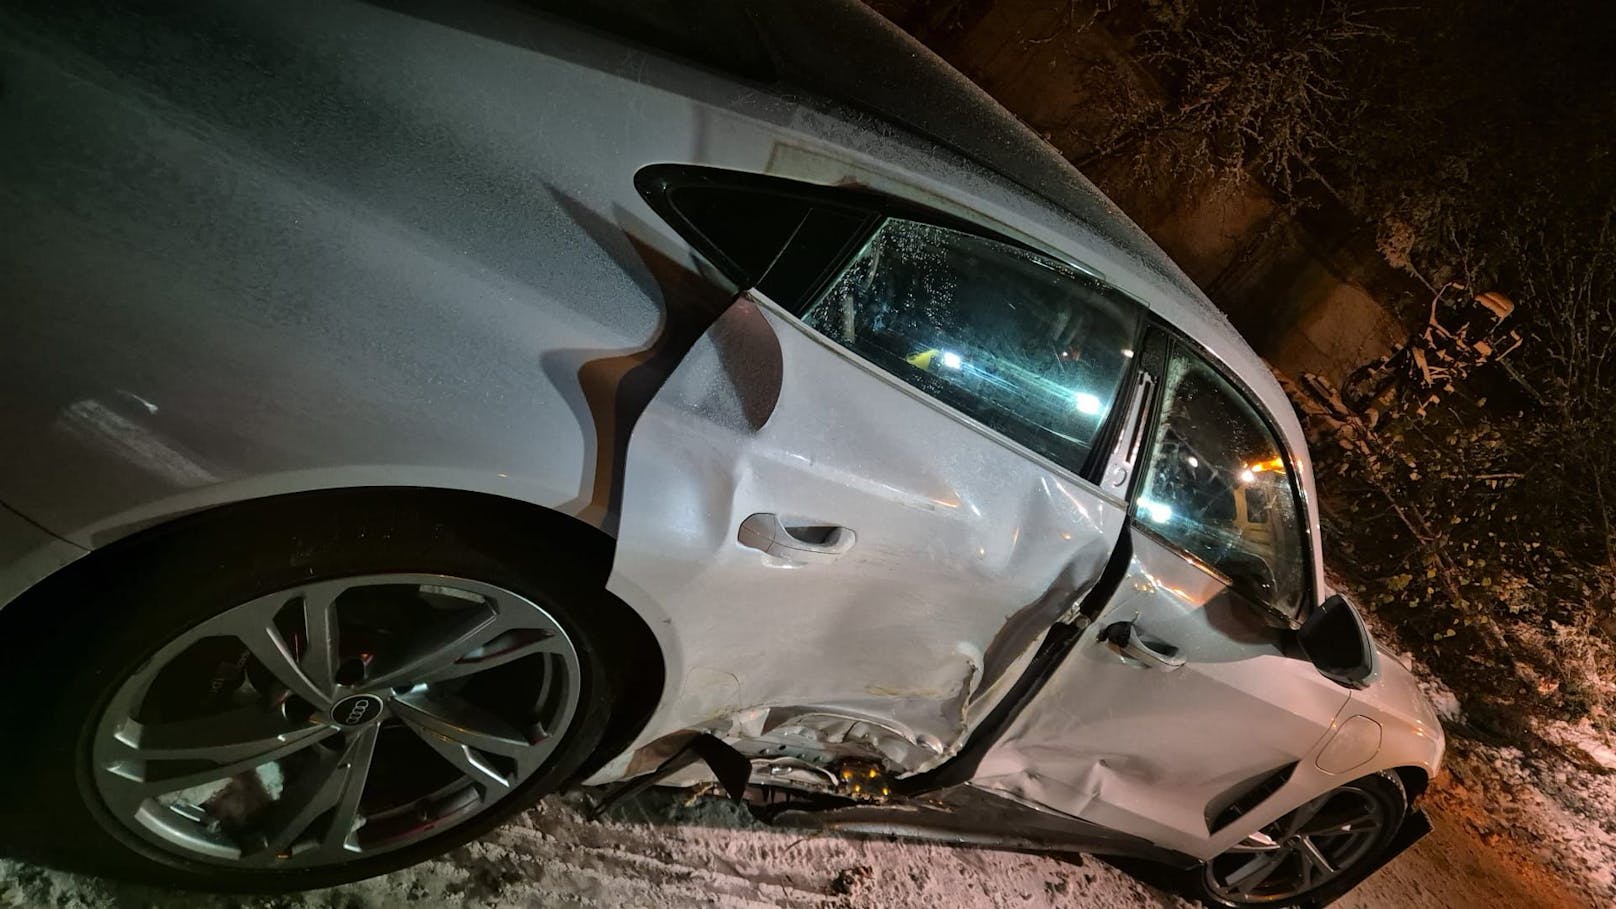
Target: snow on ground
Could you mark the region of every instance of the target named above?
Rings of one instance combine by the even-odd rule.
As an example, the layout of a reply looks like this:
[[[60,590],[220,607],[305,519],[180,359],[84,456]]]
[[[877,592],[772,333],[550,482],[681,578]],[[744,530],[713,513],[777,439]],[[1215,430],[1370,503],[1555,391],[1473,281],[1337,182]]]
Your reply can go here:
[[[377,909],[397,906],[560,907],[764,909],[935,909],[1053,909],[1057,907],[1188,909],[1189,904],[1093,858],[1063,859],[984,850],[812,834],[761,827],[732,804],[659,790],[623,806],[604,822],[590,822],[579,813],[577,797],[552,798],[489,836],[440,859],[371,881],[294,896],[247,899],[171,893],[70,875],[13,862],[0,862],[0,905],[62,909],[120,909],[153,906],[200,909],[247,906],[283,909]],[[1613,905],[1565,887],[1558,871],[1487,838],[1471,823],[1461,800],[1450,814],[1451,796],[1442,795],[1435,806],[1438,831],[1336,905],[1343,909],[1440,908],[1477,906],[1576,909]]]
[[[1616,743],[1586,720],[1579,724],[1533,722],[1534,732],[1554,748],[1532,756],[1515,747],[1488,745],[1472,739],[1457,696],[1406,653],[1399,657],[1414,673],[1448,729],[1449,748],[1443,774],[1433,787],[1432,800],[1482,842],[1508,853],[1522,867],[1540,870],[1574,886],[1591,905],[1616,908],[1616,747]]]
[[[50,871],[13,862],[0,863],[0,904],[69,909],[158,905],[180,909],[222,909],[227,906],[306,907],[313,909],[366,909],[397,906],[562,907],[764,909],[838,909],[842,907],[1175,907],[1189,906],[1092,859],[1061,860],[994,851],[857,839],[762,827],[734,804],[706,798],[689,804],[683,792],[654,791],[615,810],[609,821],[591,822],[580,815],[577,798],[553,798],[480,841],[456,851],[451,856],[373,880],[298,896],[245,901],[230,897],[173,894]]]
[[[1564,880],[1580,883],[1592,905],[1616,907],[1616,776],[1569,763],[1557,757],[1530,758],[1514,747],[1496,748],[1458,740],[1451,745],[1448,769],[1437,796],[1484,844],[1500,845]]]

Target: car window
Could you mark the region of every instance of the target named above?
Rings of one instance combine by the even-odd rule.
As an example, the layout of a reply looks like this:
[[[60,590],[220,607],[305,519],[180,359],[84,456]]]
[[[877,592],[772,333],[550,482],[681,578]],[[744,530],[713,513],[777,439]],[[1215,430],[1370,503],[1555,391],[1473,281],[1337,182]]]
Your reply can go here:
[[[1117,394],[1141,317],[1138,306],[1111,287],[1049,259],[1015,246],[917,222],[890,220],[882,225],[840,276],[802,315],[808,325],[882,368],[1028,448],[1072,470],[1081,470]]]
[[[1255,408],[1229,381],[1207,364],[1181,350],[1170,361],[1159,422],[1144,483],[1135,507],[1136,519],[1148,529],[1229,577],[1237,592],[1284,615],[1294,617],[1303,592],[1304,556],[1299,523],[1300,507],[1279,444]]]
[[[672,209],[688,223],[702,243],[702,249],[743,287],[753,287],[766,272],[807,216],[811,207],[806,200],[741,188],[707,184],[675,187],[667,193]]]

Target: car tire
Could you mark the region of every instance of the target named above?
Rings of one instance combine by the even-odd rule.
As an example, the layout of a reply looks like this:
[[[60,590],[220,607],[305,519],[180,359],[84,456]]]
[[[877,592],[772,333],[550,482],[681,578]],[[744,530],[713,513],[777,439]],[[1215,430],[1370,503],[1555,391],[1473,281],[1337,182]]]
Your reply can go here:
[[[1397,775],[1383,772],[1366,776],[1327,792],[1271,823],[1237,847],[1194,870],[1191,888],[1205,906],[1221,908],[1260,906],[1306,908],[1325,906],[1365,880],[1379,865],[1378,860],[1393,840],[1409,806],[1405,790]],[[1326,874],[1315,861],[1322,858],[1334,872]],[[1302,875],[1311,873],[1316,881],[1309,885]],[[1325,835],[1306,833],[1330,827]],[[1264,876],[1265,863],[1272,863],[1273,870]]]
[[[1,835],[13,854],[55,866],[163,886],[223,891],[279,892],[323,887],[385,873],[436,855],[478,836],[574,778],[598,748],[613,713],[614,614],[604,601],[605,560],[579,558],[579,543],[515,506],[417,490],[356,490],[277,497],[208,511],[163,525],[90,556],[26,594],[0,617],[0,678],[9,694],[0,710],[7,741],[0,784]],[[186,798],[146,795],[185,776],[197,761],[108,761],[99,749],[127,747],[118,729],[202,729],[210,749],[226,720],[260,710],[322,740],[231,777],[199,807]],[[253,652],[214,661],[248,638],[213,635],[214,623],[272,615],[297,676],[317,651],[309,625],[296,626],[318,582],[331,582],[329,679],[352,669],[338,693],[363,689],[375,663],[394,645],[397,672],[428,666],[448,680],[401,683],[374,696],[393,698],[371,715],[369,701],[352,699],[340,717],[287,689]],[[453,703],[501,730],[486,753],[419,730],[442,705]],[[438,644],[464,629],[505,629],[492,641],[448,659]],[[135,816],[113,810],[125,773],[140,777]],[[164,736],[144,731],[136,756],[193,754],[159,749]],[[238,783],[256,793],[254,808],[225,810]],[[254,614],[238,604],[273,602],[286,590],[302,591],[281,607]],[[214,681],[202,686],[190,666],[202,658],[216,666]],[[451,779],[416,802],[412,787],[434,787],[465,767],[463,793]],[[433,749],[452,755],[420,780],[409,775],[430,765]],[[230,751],[212,750],[204,768],[230,767]],[[354,777],[361,739],[369,774]],[[313,823],[281,837],[319,809]]]

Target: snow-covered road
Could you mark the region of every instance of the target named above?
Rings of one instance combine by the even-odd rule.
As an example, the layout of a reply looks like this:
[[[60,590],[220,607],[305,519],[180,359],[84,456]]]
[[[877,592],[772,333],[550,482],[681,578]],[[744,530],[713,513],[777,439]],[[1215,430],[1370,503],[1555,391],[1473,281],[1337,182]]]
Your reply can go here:
[[[0,862],[0,905],[63,909],[152,906],[203,909],[244,906],[362,909],[398,906],[535,907],[693,907],[813,909],[979,907],[1189,907],[1187,903],[1093,858],[1066,860],[993,851],[777,831],[759,826],[732,805],[707,798],[687,805],[681,793],[654,792],[624,806],[605,822],[587,822],[567,799],[551,799],[495,833],[442,859],[363,883],[288,897],[254,899],[169,893],[54,872],[15,862]],[[1588,896],[1577,896],[1546,869],[1479,835],[1474,825],[1445,811],[1440,798],[1435,808],[1438,831],[1341,902],[1342,909],[1485,907],[1594,907]]]

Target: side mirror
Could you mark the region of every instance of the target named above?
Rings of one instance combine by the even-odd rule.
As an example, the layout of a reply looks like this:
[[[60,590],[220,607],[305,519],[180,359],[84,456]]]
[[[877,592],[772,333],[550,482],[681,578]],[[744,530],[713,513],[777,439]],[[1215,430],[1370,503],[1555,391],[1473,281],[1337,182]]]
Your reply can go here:
[[[1330,597],[1314,610],[1296,633],[1299,647],[1322,675],[1342,685],[1357,689],[1367,687],[1377,674],[1378,664],[1374,643],[1355,607],[1339,593]]]

